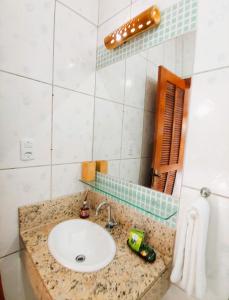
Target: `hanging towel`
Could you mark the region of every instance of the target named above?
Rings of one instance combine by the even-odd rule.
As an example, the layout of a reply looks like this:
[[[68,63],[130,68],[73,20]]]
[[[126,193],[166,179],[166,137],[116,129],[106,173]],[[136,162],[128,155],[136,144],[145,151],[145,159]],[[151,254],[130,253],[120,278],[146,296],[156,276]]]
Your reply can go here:
[[[206,289],[205,257],[209,217],[209,205],[206,199],[202,198],[199,198],[190,205],[184,214],[183,222],[180,227],[179,237],[176,241],[176,250],[174,267],[171,274],[171,282],[176,283],[183,289],[186,291],[189,296],[195,295],[197,299],[202,299],[205,293]]]

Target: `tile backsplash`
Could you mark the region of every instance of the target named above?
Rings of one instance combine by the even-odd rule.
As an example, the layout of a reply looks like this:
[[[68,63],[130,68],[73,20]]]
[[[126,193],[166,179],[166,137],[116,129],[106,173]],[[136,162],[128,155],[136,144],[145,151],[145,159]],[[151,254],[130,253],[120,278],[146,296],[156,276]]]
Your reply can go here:
[[[121,46],[113,50],[107,50],[104,45],[99,45],[97,52],[97,69],[103,68],[106,66],[114,63],[141,52],[158,45],[170,39],[172,39],[194,30],[196,29],[197,19],[197,0],[182,0],[164,9],[161,13],[161,22],[158,28],[146,31],[140,35]]]
[[[99,190],[103,194],[108,196],[108,197],[125,205],[133,207],[145,215],[150,217],[155,220],[168,226],[174,228],[176,227],[176,219],[178,210],[179,202],[178,200],[171,196],[139,185],[128,182],[124,180],[97,172],[96,176],[95,191]]]

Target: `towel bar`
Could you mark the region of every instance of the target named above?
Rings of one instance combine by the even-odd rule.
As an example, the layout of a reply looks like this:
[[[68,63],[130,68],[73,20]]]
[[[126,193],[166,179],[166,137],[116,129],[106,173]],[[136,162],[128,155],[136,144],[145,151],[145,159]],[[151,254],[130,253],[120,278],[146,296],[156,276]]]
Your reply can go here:
[[[200,193],[202,197],[206,198],[210,196],[211,194],[211,192],[209,188],[205,187],[203,187],[202,189],[201,187]]]

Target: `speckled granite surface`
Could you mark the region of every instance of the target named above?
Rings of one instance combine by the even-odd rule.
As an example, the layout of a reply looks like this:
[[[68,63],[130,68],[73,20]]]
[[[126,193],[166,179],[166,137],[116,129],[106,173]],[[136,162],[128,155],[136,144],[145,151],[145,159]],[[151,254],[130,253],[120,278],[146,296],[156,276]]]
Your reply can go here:
[[[63,220],[78,217],[78,210],[81,204],[82,199],[82,195],[78,195],[41,204],[19,209],[20,223],[20,234],[22,242],[32,261],[36,268],[39,277],[51,298],[55,300],[70,300],[81,299],[94,300],[137,299],[141,298],[150,287],[154,285],[165,271],[169,268],[172,259],[171,257],[174,240],[174,233],[162,225],[162,227],[157,222],[149,223],[149,219],[132,210],[117,203],[112,203],[113,209],[119,225],[112,230],[111,233],[116,243],[117,249],[115,257],[111,263],[103,269],[94,273],[79,273],[69,270],[62,266],[53,258],[49,252],[47,242],[48,235],[50,231],[55,225]],[[127,247],[126,243],[129,229],[134,225],[146,230],[149,242],[154,246],[157,253],[157,259],[153,264],[147,263],[137,256]],[[95,217],[93,207],[99,202],[104,199],[99,195],[94,193],[90,193],[89,197],[92,209],[91,210],[90,220],[95,222],[105,227],[106,222],[106,210],[99,217]],[[161,236],[160,241],[156,244],[157,236]],[[146,229],[149,228],[150,232]]]
[[[36,204],[25,206],[19,208],[19,224],[20,230],[23,230],[39,226],[56,222],[56,221],[71,218],[79,214],[79,210],[82,200],[84,193],[78,193],[78,194],[70,196],[57,198],[56,200],[52,200],[46,201]]]
[[[175,230],[166,226],[165,225],[153,220],[153,219],[145,216],[140,213],[133,208],[116,202],[112,200],[106,199],[106,196],[102,196],[100,193],[91,192],[88,197],[92,208],[94,208],[102,201],[106,200],[111,203],[115,216],[119,223],[124,224],[128,228],[135,227],[144,230],[146,234],[148,242],[153,245],[157,249],[164,255],[167,256],[172,257],[173,253],[174,244],[175,238]]]

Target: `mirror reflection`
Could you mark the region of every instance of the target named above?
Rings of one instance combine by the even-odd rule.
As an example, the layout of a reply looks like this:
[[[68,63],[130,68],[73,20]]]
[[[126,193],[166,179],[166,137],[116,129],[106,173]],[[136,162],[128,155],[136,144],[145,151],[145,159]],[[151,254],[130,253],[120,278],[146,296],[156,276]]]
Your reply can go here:
[[[99,160],[108,160],[109,168],[108,174],[135,183],[175,196],[179,196],[181,184],[184,155],[186,125],[188,117],[188,103],[193,67],[195,36],[194,31],[170,40],[115,63],[110,64],[96,71],[96,93],[94,139],[93,151],[94,159]]]

